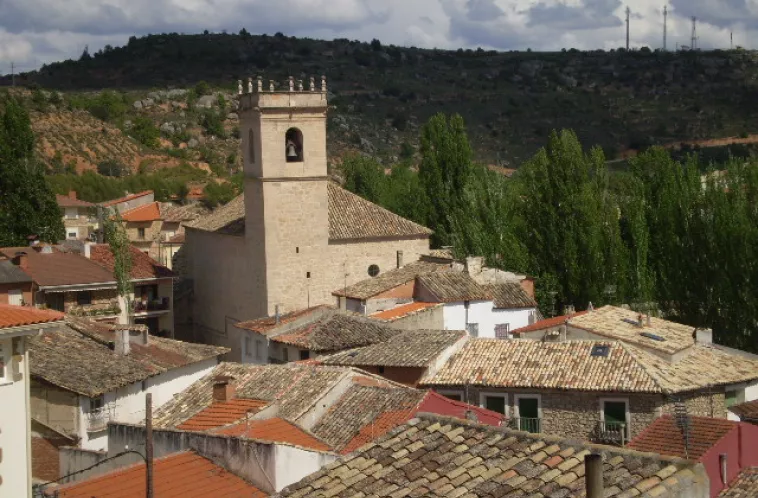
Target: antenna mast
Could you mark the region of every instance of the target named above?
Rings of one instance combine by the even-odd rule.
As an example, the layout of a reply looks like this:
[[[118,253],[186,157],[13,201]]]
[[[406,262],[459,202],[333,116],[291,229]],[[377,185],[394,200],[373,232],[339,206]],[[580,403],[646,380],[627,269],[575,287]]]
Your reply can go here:
[[[697,17],[694,16],[690,19],[692,19],[692,28],[691,41],[691,45],[690,49],[692,50],[696,50],[697,39],[696,26],[697,21]]]
[[[626,12],[626,50],[629,51],[630,41],[630,9],[627,5]]]
[[[664,6],[663,15],[663,52],[667,51],[667,5]]]

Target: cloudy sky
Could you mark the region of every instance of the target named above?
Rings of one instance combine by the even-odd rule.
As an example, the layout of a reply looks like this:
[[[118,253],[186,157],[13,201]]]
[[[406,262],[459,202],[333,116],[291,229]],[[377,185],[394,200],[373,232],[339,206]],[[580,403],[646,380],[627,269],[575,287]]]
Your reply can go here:
[[[288,35],[322,38],[379,39],[384,43],[433,48],[464,48],[554,50],[562,48],[607,49],[622,46],[625,38],[624,19],[625,4],[620,0],[0,0],[0,73],[9,73],[11,60],[22,70],[34,69],[47,62],[78,57],[86,45],[93,52],[107,44],[124,45],[129,36],[163,32],[197,33],[204,30],[237,32],[242,27],[255,34],[282,32]],[[700,48],[729,47],[730,32],[734,33],[735,44],[758,49],[758,0],[669,0],[669,47],[689,43],[692,15],[697,16]],[[665,0],[626,0],[632,9],[631,45],[656,47],[662,46],[662,11]]]

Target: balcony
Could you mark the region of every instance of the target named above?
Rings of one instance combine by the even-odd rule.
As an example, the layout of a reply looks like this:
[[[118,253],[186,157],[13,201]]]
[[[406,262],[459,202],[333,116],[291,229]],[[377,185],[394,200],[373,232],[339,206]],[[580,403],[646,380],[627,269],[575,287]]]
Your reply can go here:
[[[87,305],[72,305],[67,311],[70,315],[80,317],[103,317],[116,316],[120,314],[121,310],[116,300],[110,302]]]
[[[87,432],[97,432],[105,430],[109,421],[113,419],[115,414],[112,406],[105,406],[100,408],[92,410],[86,414],[86,428]]]
[[[141,315],[158,314],[169,311],[171,310],[170,302],[170,298],[164,297],[160,299],[146,300],[138,299],[132,300],[132,315]]]
[[[541,433],[541,418],[528,418],[514,417],[509,419],[509,427],[516,430],[528,432],[533,433]]]
[[[600,421],[593,437],[593,441],[597,443],[613,445],[624,446],[629,440],[628,428],[626,423]]]

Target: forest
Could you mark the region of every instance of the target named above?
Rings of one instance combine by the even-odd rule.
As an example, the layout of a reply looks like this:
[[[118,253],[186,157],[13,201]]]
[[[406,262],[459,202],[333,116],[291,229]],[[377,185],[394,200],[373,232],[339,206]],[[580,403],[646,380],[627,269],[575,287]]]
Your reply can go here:
[[[535,276],[538,301],[545,316],[560,314],[566,304],[583,310],[589,305],[622,304],[697,327],[711,327],[718,343],[757,352],[758,275],[758,158],[734,158],[718,166],[703,164],[696,153],[676,161],[666,149],[654,147],[630,159],[628,171],[608,172],[602,148],[584,148],[572,130],[552,131],[546,145],[523,164],[511,179],[474,162],[462,117],[436,114],[421,128],[419,166],[408,163],[396,164],[387,175],[384,166],[359,154],[346,158],[342,166],[346,188],[386,208],[434,229],[433,245],[452,246],[456,255],[485,255],[488,265]]]

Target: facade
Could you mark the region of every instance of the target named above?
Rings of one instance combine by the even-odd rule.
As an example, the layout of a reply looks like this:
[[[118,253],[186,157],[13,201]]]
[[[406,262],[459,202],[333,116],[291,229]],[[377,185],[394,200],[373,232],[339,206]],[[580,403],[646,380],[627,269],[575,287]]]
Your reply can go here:
[[[399,254],[413,261],[429,250],[429,230],[395,215],[340,188],[328,179],[326,157],[326,131],[327,91],[313,89],[309,91],[247,93],[241,96],[239,109],[246,193],[207,217],[189,225],[186,234],[187,275],[194,284],[193,303],[196,340],[234,346],[229,340],[229,325],[246,318],[273,316],[278,305],[282,313],[332,302],[331,291],[396,267]]]
[[[30,404],[30,371],[27,344],[29,337],[51,328],[58,327],[63,317],[61,313],[19,307],[14,305],[0,304],[0,397],[3,407],[0,411],[0,453],[3,457],[0,461],[0,495],[10,497],[27,497],[31,498],[32,494]]]
[[[123,197],[115,199],[102,203],[102,207],[110,214],[114,214],[117,212],[122,213],[146,204],[154,202],[154,192],[151,190],[141,192],[127,195]]]
[[[78,199],[75,191],[71,191],[66,195],[56,195],[56,200],[58,205],[63,213],[63,220],[65,228],[67,240],[89,240],[99,226],[96,216],[96,205],[82,200]]]
[[[33,283],[31,277],[11,261],[6,259],[0,259],[0,304],[23,305],[33,303],[33,297],[32,293]]]

